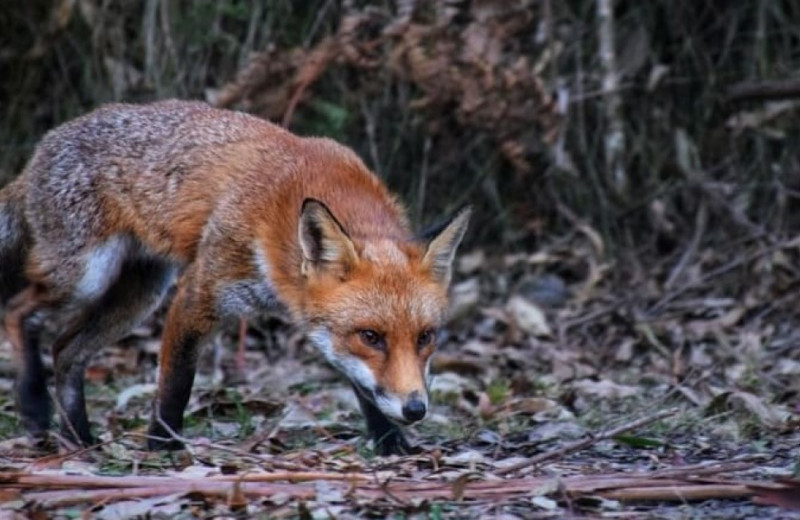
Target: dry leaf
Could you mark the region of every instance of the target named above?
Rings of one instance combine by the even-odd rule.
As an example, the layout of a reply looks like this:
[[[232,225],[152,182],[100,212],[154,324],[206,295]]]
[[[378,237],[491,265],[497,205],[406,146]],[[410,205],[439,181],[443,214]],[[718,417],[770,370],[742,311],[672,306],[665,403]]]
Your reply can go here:
[[[507,309],[514,323],[518,328],[527,333],[537,337],[552,337],[552,332],[547,322],[547,318],[538,306],[521,296],[512,296],[507,305]]]
[[[606,379],[598,381],[588,380],[583,380],[573,383],[574,388],[579,392],[587,396],[602,399],[621,399],[638,395],[642,390],[638,387],[621,385]]]

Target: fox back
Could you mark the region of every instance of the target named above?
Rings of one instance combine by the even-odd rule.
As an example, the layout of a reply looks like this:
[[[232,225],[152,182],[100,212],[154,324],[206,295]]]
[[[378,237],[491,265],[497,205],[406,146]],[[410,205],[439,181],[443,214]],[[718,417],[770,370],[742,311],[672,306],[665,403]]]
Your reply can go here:
[[[67,326],[53,345],[57,394],[66,415],[61,426],[69,436],[87,444],[91,440],[83,396],[83,374],[90,355],[104,344],[120,338],[158,305],[168,288],[177,279],[178,291],[167,316],[160,362],[159,388],[151,431],[154,446],[173,446],[192,384],[198,348],[225,316],[249,316],[282,306],[307,330],[311,343],[353,383],[367,418],[368,426],[381,452],[399,452],[408,446],[396,425],[420,420],[428,410],[427,373],[438,330],[445,318],[452,260],[466,227],[469,211],[461,211],[426,237],[414,237],[402,206],[351,150],[328,139],[302,138],[255,117],[194,102],[169,101],[145,105],[109,105],[55,129],[45,136],[22,175],[0,193],[0,259],[20,250],[17,264],[26,266],[0,278],[4,294],[19,291],[9,304],[4,324],[19,353],[18,401],[25,425],[34,433],[47,430],[49,418],[42,417],[47,394],[38,356],[37,313],[52,312]]]

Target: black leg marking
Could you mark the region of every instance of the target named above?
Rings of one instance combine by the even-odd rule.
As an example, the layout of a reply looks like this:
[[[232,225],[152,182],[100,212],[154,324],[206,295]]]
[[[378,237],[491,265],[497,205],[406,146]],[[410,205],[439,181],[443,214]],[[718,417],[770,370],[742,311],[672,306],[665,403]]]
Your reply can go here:
[[[159,390],[159,395],[154,404],[153,416],[149,430],[148,435],[155,438],[148,439],[148,447],[152,450],[176,450],[184,448],[183,443],[176,439],[160,421],[164,422],[175,434],[181,434],[183,426],[183,415],[191,394],[197,362],[197,351],[205,335],[194,331],[186,332],[173,344],[172,351],[168,353],[170,359],[160,360],[167,368],[162,368],[162,374],[168,374],[168,378],[162,375]]]
[[[60,406],[62,434],[69,439],[87,446],[94,443],[86,410],[84,390],[85,370],[91,358],[99,349],[120,339],[157,307],[166,291],[173,275],[172,267],[166,262],[153,258],[137,258],[124,264],[119,278],[100,299],[83,312],[70,329],[57,340],[54,346],[56,393]]]
[[[40,349],[40,319],[35,312],[31,312],[22,318],[22,332],[23,346],[21,354],[20,365],[15,387],[15,395],[17,407],[21,417],[21,422],[28,433],[36,440],[44,440],[49,429],[52,413],[52,406],[47,389],[47,375],[42,360]]]
[[[411,446],[399,426],[388,419],[370,400],[363,396],[360,390],[354,387],[354,390],[358,398],[361,408],[366,420],[368,433],[374,442],[376,455],[385,456],[396,454],[401,455],[419,453],[420,449],[416,447]]]
[[[56,375],[56,393],[59,403],[60,429],[63,437],[79,445],[90,446],[94,444],[95,440],[91,433],[90,425],[86,410],[84,391],[84,381],[85,371],[89,359],[77,361],[71,365],[65,374]]]

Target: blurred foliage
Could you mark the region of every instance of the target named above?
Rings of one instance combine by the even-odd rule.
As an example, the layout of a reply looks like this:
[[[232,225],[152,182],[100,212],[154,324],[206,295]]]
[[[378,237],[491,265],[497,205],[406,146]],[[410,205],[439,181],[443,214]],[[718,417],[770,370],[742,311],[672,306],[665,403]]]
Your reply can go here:
[[[479,210],[470,240],[515,249],[537,247],[543,238],[582,229],[594,230],[610,253],[681,254],[692,239],[709,245],[738,240],[774,242],[798,227],[800,187],[798,100],[738,100],[728,96],[733,86],[757,80],[791,80],[800,67],[800,4],[785,0],[742,2],[678,0],[671,2],[616,2],[615,40],[621,87],[628,192],[610,191],[603,159],[604,116],[594,0],[502,0],[394,1],[284,0],[196,1],[4,0],[0,13],[0,183],[12,178],[23,166],[37,140],[48,128],[112,100],[141,101],[169,97],[200,98],[286,121],[298,134],[327,134],[354,147],[391,186],[403,194],[418,221],[427,222],[469,199]]]

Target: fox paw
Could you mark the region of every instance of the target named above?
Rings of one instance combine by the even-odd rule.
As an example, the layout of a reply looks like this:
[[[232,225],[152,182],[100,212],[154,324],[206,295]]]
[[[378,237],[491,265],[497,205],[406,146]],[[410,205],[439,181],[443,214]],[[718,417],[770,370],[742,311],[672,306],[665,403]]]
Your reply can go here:
[[[184,443],[171,437],[169,433],[163,428],[157,425],[149,427],[147,443],[148,450],[153,451],[176,451],[185,449]]]
[[[407,440],[402,432],[398,430],[391,430],[380,436],[375,438],[375,453],[380,456],[401,455],[409,455],[421,453],[422,449],[416,446],[412,446]]]

